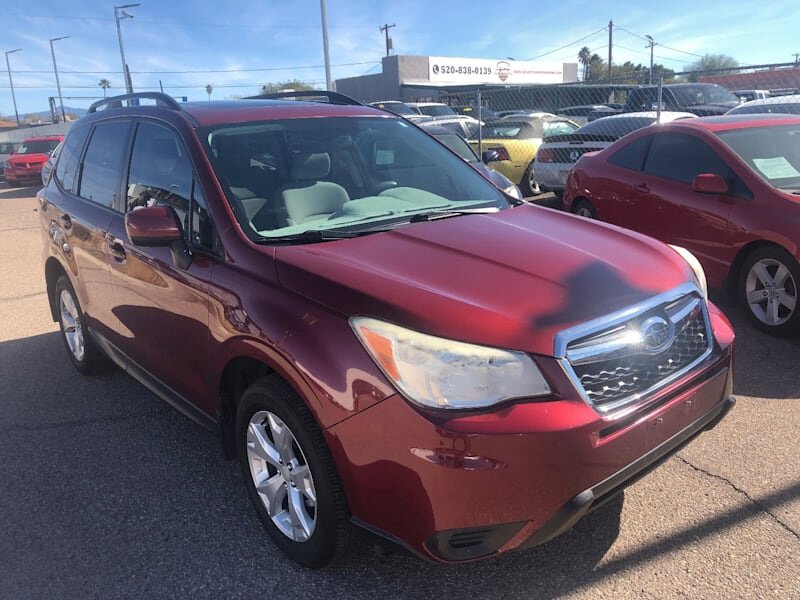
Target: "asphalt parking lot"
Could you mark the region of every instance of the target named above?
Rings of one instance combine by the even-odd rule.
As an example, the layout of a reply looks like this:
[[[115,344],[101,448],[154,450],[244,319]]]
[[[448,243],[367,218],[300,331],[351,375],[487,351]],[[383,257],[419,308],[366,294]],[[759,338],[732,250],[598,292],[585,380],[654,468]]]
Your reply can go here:
[[[386,556],[373,551],[373,539],[362,534],[345,565],[320,571],[305,571],[284,558],[263,532],[242,485],[237,463],[224,461],[215,437],[168,407],[120,370],[98,378],[81,377],[71,368],[46,305],[35,188],[11,189],[0,183],[0,381],[3,412],[0,427],[0,598],[180,597],[385,598],[800,598],[800,361],[800,340],[772,339],[753,330],[736,308],[721,301],[737,330],[736,407],[722,423],[563,536],[542,547],[464,566],[438,566],[400,552]]]

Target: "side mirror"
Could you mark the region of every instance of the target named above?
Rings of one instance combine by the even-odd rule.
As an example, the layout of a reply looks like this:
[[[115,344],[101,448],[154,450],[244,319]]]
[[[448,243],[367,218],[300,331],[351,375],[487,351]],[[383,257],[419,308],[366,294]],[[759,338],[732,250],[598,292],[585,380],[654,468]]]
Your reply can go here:
[[[496,162],[500,160],[499,154],[497,150],[491,149],[493,150],[489,150],[483,151],[482,156],[482,162],[486,164],[492,162]]]
[[[727,194],[729,190],[728,184],[724,178],[716,174],[700,174],[694,177],[692,184],[692,188],[695,192],[707,194]]]
[[[184,240],[179,222],[172,208],[163,206],[155,206],[139,208],[127,213],[125,217],[125,229],[130,240],[135,246],[150,247],[169,247],[175,264],[182,269],[186,269],[191,265],[192,259],[191,251]]]

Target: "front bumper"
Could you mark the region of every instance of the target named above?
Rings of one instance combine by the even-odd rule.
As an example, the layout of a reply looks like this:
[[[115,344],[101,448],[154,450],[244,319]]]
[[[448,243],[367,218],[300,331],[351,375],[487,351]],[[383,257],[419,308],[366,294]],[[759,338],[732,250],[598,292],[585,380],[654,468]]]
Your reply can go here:
[[[541,544],[566,531],[585,514],[633,482],[723,418],[731,406],[733,334],[727,321],[714,311],[715,351],[701,366],[661,391],[648,408],[613,421],[602,417],[575,395],[562,372],[542,366],[561,399],[545,402],[520,402],[489,413],[457,416],[444,420],[419,412],[397,394],[326,431],[346,492],[354,521],[430,559],[443,562],[462,562]]]
[[[5,169],[5,175],[6,179],[9,183],[23,181],[41,180],[42,165],[27,168],[13,167],[9,167]]]

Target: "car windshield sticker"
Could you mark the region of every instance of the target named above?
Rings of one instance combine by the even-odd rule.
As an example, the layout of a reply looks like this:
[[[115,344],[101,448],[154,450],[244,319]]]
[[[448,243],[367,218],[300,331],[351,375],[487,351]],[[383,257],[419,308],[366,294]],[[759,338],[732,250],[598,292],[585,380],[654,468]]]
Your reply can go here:
[[[390,165],[394,163],[394,150],[376,150],[376,165]]]
[[[763,174],[770,179],[777,179],[790,178],[800,176],[800,174],[783,156],[772,158],[753,158],[753,162],[758,169]]]

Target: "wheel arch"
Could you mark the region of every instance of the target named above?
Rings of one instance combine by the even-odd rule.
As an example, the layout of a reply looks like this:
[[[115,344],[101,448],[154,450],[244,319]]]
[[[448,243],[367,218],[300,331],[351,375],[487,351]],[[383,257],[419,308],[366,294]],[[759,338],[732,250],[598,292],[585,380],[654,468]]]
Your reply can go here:
[[[53,322],[58,322],[58,310],[57,301],[54,293],[57,281],[61,275],[67,275],[66,271],[59,261],[53,257],[49,257],[45,264],[45,277],[48,302]]]

